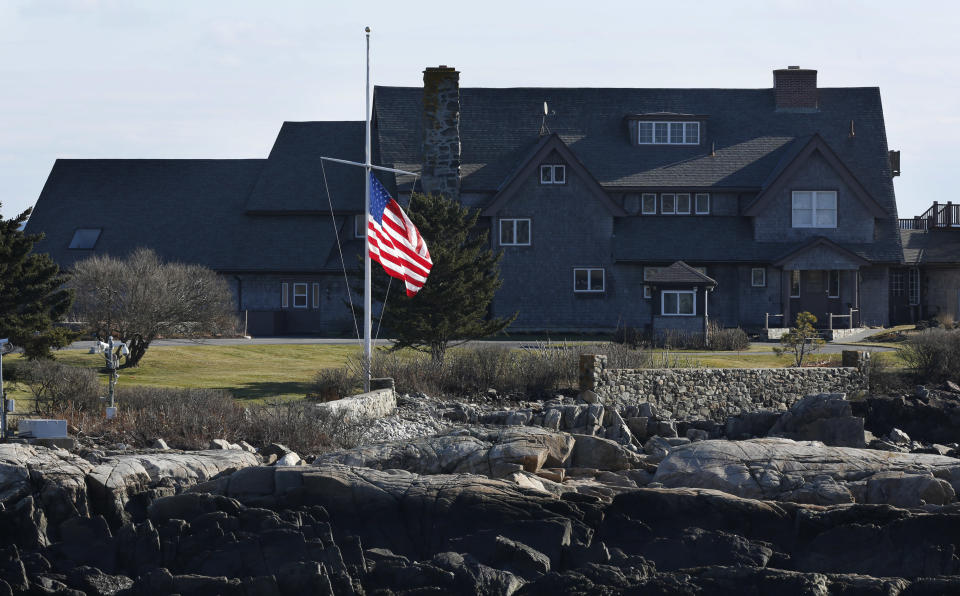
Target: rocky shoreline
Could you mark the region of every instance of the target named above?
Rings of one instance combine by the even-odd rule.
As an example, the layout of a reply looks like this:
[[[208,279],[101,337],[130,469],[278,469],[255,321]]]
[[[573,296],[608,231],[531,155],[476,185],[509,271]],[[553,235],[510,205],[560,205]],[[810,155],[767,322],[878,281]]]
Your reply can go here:
[[[725,425],[709,420],[680,421],[650,404],[614,408],[589,396],[507,404],[493,394],[473,404],[401,396],[397,413],[369,425],[365,442],[355,448],[300,458],[279,444],[254,448],[215,441],[207,451],[104,449],[65,450],[22,444],[0,444],[0,594],[630,594],[939,594],[960,592],[960,467],[951,416],[960,394],[928,393],[915,418],[927,417],[932,406],[945,411],[930,437],[887,428],[889,413],[908,406],[868,401],[851,404],[840,394],[808,395],[787,412],[755,413],[729,419]]]

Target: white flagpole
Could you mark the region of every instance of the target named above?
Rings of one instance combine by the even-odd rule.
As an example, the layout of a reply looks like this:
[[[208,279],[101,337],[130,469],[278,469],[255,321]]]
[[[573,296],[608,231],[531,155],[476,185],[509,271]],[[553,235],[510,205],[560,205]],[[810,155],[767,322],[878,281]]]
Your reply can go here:
[[[371,346],[371,333],[372,329],[371,316],[372,300],[371,277],[371,260],[369,252],[369,229],[364,235],[364,358],[364,392],[370,391],[372,353]],[[366,26],[366,105],[365,120],[366,124],[365,141],[365,199],[364,218],[368,219],[370,211],[370,179],[372,162],[371,157],[371,117],[370,94],[370,28]]]

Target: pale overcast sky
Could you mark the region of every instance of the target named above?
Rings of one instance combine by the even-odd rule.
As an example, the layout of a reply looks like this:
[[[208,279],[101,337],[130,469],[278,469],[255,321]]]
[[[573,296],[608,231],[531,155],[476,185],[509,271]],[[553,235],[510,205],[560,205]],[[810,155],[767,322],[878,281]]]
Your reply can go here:
[[[819,70],[819,86],[880,86],[890,148],[902,150],[902,176],[895,181],[901,218],[921,213],[935,200],[953,200],[960,120],[960,11],[955,3],[884,1],[631,2],[579,1],[382,2],[272,1],[0,0],[0,198],[5,219],[34,204],[56,158],[219,158],[266,157],[283,120],[362,120],[364,96],[363,26],[373,27],[373,75],[375,84],[417,86],[424,66],[444,64],[459,68],[463,86],[771,87],[772,69],[794,64]]]

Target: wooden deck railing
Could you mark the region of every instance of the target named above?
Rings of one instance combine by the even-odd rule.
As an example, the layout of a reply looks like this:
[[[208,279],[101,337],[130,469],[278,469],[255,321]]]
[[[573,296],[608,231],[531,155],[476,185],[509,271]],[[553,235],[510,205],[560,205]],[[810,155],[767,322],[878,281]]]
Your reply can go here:
[[[960,204],[954,204],[952,201],[945,204],[934,202],[932,207],[919,216],[913,218],[907,219],[902,218],[898,220],[899,229],[906,230],[928,230],[936,228],[955,228],[960,229]]]

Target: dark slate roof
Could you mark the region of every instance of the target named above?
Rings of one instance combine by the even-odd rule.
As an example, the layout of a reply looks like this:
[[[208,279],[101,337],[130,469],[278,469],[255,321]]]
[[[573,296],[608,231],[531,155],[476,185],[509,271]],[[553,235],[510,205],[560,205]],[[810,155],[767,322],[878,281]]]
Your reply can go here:
[[[655,284],[674,285],[716,285],[716,281],[683,262],[684,261],[677,261],[669,266],[650,273],[646,276],[645,281]]]
[[[93,253],[123,256],[139,246],[154,248],[164,260],[199,263],[220,271],[323,271],[328,268],[339,270],[339,257],[331,259],[336,252],[330,215],[245,215],[244,206],[263,169],[266,160],[69,160],[57,160],[50,174],[27,227],[27,232],[42,231],[47,235],[36,247],[37,252],[48,252],[63,268]],[[94,251],[67,249],[75,228],[102,228]],[[352,232],[352,218],[337,217],[342,234]]]
[[[363,163],[365,157],[364,144],[365,123],[361,121],[341,122],[287,122],[283,124],[268,158],[246,204],[247,211],[270,213],[286,212],[303,213],[314,212],[329,213],[330,204],[324,179],[324,170],[334,211],[363,213],[364,176],[362,168],[329,162],[321,162],[321,157],[330,157]]]
[[[935,230],[931,231],[917,230],[900,230],[902,242],[904,262],[912,265],[933,264],[960,264],[960,229],[957,230]]]
[[[617,261],[650,263],[671,262],[677,259],[696,264],[716,262],[772,263],[807,244],[809,240],[798,242],[758,242],[754,240],[750,218],[733,216],[686,217],[678,216],[635,216],[614,219],[614,257]],[[836,244],[863,258],[875,262],[897,263],[901,261],[899,244],[879,243],[862,244],[841,242]]]

